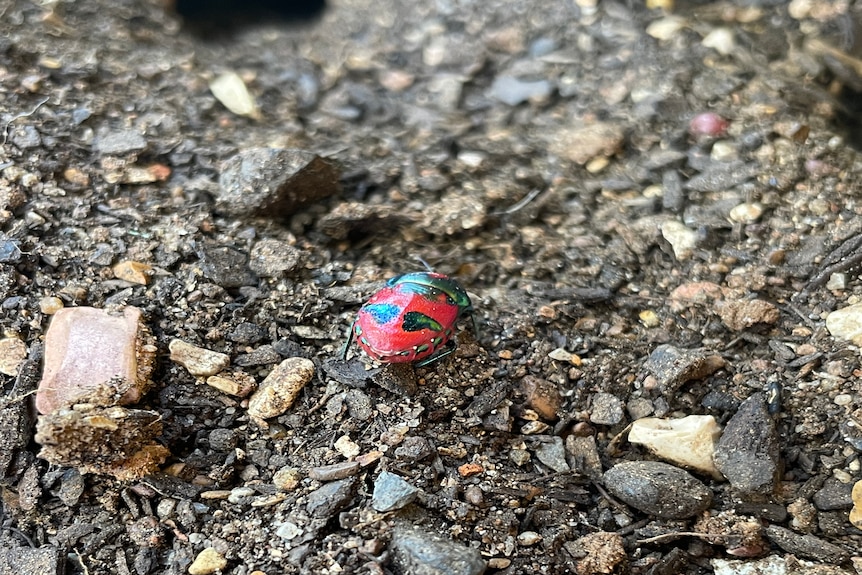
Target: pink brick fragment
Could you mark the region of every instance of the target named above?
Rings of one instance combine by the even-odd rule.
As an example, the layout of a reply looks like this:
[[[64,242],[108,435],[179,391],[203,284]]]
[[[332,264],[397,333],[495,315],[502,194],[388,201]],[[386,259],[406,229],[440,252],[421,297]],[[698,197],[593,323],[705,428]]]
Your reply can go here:
[[[146,332],[141,323],[141,309],[129,306],[120,314],[111,314],[104,310],[88,307],[65,308],[57,312],[53,317],[45,338],[44,364],[43,375],[36,394],[36,407],[40,413],[47,414],[59,408],[77,403],[111,380],[119,395],[117,403],[128,404],[137,402],[145,390],[150,366],[139,366],[138,349],[140,336]]]

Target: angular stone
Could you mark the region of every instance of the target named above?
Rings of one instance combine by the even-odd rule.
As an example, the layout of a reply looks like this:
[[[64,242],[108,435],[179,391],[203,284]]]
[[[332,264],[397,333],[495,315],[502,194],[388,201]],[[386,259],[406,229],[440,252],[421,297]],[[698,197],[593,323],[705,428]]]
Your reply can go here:
[[[43,575],[62,575],[65,571],[64,567],[67,555],[57,547],[47,545],[37,548],[21,546],[13,539],[2,536],[0,540],[0,575],[38,574]]]
[[[669,344],[664,344],[657,347],[650,355],[645,364],[645,368],[651,372],[657,379],[662,392],[666,394],[673,393],[686,382],[704,378],[725,366],[726,362],[721,356],[712,354],[705,350],[697,350],[681,349]]]
[[[382,471],[375,481],[372,499],[372,507],[379,512],[387,512],[396,510],[404,507],[415,500],[420,490],[407,481],[397,475],[387,471]]]
[[[153,338],[143,322],[141,309],[129,306],[119,315],[100,309],[85,307],[66,308],[58,311],[53,317],[46,335],[45,344],[43,377],[36,395],[36,406],[40,413],[46,414],[84,399],[104,405],[136,403],[151,386],[150,378],[156,351]],[[88,397],[98,392],[101,399]]]
[[[797,556],[811,559],[829,564],[839,565],[848,561],[849,553],[842,548],[810,534],[800,535],[788,529],[775,525],[771,525],[766,528],[766,534],[768,538],[782,549]]]
[[[850,341],[857,345],[862,344],[862,303],[858,303],[834,311],[828,314],[825,321],[827,329],[832,336],[836,338]]]
[[[341,480],[325,483],[322,487],[308,494],[306,509],[313,517],[320,518],[328,518],[346,507],[352,501],[355,494],[358,483],[357,477],[350,477]]]
[[[334,163],[313,153],[301,150],[272,148],[254,148],[242,151],[224,164],[220,178],[220,191],[216,199],[216,207],[224,213],[235,216],[256,215],[271,217],[286,217],[307,205],[336,193],[339,188],[339,171]]]
[[[727,423],[723,434],[717,445],[714,457],[716,466],[743,500],[759,500],[772,494],[776,485],[779,468],[780,447],[774,421],[768,412],[764,396],[760,393],[755,393],[742,403],[736,413]]]
[[[152,266],[143,262],[131,261],[126,260],[114,265],[112,269],[115,276],[118,279],[141,285],[148,285],[152,270]]]
[[[677,465],[710,475],[717,480],[724,479],[712,460],[716,443],[721,435],[721,430],[712,415],[691,415],[680,419],[642,418],[633,423],[628,436],[629,442],[643,445],[658,457]]]
[[[186,368],[194,377],[207,377],[217,374],[226,368],[230,362],[230,358],[225,354],[202,348],[178,339],[174,339],[169,343],[170,359]]]
[[[393,561],[399,572],[414,575],[480,575],[485,572],[486,564],[477,549],[469,548],[450,540],[409,525],[401,524],[394,528],[390,546],[393,554]]]

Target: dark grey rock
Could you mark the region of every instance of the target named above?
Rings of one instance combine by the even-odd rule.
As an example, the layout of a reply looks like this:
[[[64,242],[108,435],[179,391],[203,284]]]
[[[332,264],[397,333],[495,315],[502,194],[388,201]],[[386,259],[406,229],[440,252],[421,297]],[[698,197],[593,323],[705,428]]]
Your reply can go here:
[[[95,141],[95,147],[97,152],[103,155],[123,155],[142,151],[147,148],[147,142],[143,135],[136,130],[128,129],[130,130],[106,130],[100,132]]]
[[[763,498],[771,494],[775,487],[779,470],[780,448],[774,422],[768,412],[763,394],[756,393],[742,403],[734,416],[729,420],[717,445],[713,458],[718,469],[728,480],[741,499],[752,500]]]
[[[388,512],[400,509],[413,502],[418,495],[419,489],[415,487],[399,476],[387,471],[383,471],[378,476],[374,483],[372,499],[372,507],[379,512]]]
[[[545,441],[541,441],[535,448],[536,457],[545,465],[557,472],[562,473],[570,471],[570,468],[566,460],[563,439],[558,436],[554,436]]]
[[[227,338],[231,341],[245,345],[254,344],[259,342],[267,337],[267,331],[262,327],[254,323],[248,322],[242,322],[237,325],[227,334]]]
[[[573,472],[574,471],[596,481],[600,480],[602,473],[602,468],[601,461],[596,442],[595,437],[591,435],[583,436],[569,435],[565,441],[566,450],[571,456]]]
[[[335,164],[313,153],[301,150],[273,148],[253,148],[241,152],[224,163],[219,181],[220,187],[215,206],[222,212],[235,216],[257,215],[271,217],[284,217],[292,214],[303,207],[336,193],[339,189],[339,171]]]
[[[397,459],[412,462],[420,461],[430,456],[434,451],[429,441],[423,437],[410,436],[404,439],[404,441],[395,449],[394,454]]]
[[[400,573],[415,575],[480,575],[485,572],[486,565],[478,550],[469,548],[444,538],[408,525],[399,525],[394,529],[391,543],[392,561]]]
[[[590,422],[594,424],[611,426],[619,423],[623,420],[624,414],[622,402],[614,395],[607,393],[597,393],[593,395],[590,413]]]
[[[45,575],[60,575],[64,572],[65,552],[61,552],[59,548],[51,546],[45,546],[38,548],[34,548],[27,546],[19,546],[17,541],[10,538],[0,537],[0,575],[18,575],[27,573]]]
[[[358,482],[356,477],[350,477],[340,480],[326,483],[321,487],[308,495],[306,509],[311,516],[319,518],[327,518],[332,516],[350,504],[354,497]]]
[[[64,472],[60,479],[60,483],[57,495],[64,504],[72,508],[77,505],[85,489],[85,483],[83,475],[76,468],[71,468]]]
[[[821,488],[813,495],[813,502],[819,511],[831,511],[849,509],[853,507],[853,501],[851,493],[854,485],[853,483],[846,484],[833,477],[828,477]]]
[[[282,360],[282,356],[276,350],[272,345],[262,345],[249,353],[238,356],[233,362],[240,367],[248,367],[266,365],[270,365],[278,363]]]
[[[231,451],[237,447],[238,443],[238,432],[232,429],[218,428],[211,431],[208,438],[210,446],[213,450],[220,452],[226,452]]]
[[[849,553],[843,549],[811,534],[801,535],[790,530],[776,525],[771,525],[765,530],[768,538],[786,552],[799,556],[830,564],[837,565],[845,563],[849,560]]]
[[[244,252],[229,246],[204,246],[197,250],[203,275],[219,286],[228,289],[257,284],[257,279],[248,266],[248,255]]]
[[[368,421],[373,417],[374,411],[371,398],[365,393],[358,389],[350,389],[345,394],[344,402],[347,406],[350,418],[359,421]]]
[[[721,357],[704,350],[691,350],[681,349],[669,344],[664,344],[657,347],[650,355],[645,364],[645,368],[655,376],[663,393],[667,394],[675,392],[678,388],[689,381],[701,379],[713,373],[725,365],[725,361]]]
[[[623,462],[605,472],[603,479],[605,487],[614,495],[629,505],[643,512],[665,519],[684,519],[694,516],[708,508],[712,501],[712,491],[688,472],[665,463],[649,461]]]

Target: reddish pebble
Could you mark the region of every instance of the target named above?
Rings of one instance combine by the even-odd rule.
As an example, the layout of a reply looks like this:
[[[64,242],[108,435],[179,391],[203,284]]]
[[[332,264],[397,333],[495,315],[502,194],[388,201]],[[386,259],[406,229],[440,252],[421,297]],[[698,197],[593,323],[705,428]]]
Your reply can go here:
[[[696,138],[704,136],[715,137],[723,136],[726,132],[729,122],[714,112],[704,112],[694,116],[689,123],[689,133]]]

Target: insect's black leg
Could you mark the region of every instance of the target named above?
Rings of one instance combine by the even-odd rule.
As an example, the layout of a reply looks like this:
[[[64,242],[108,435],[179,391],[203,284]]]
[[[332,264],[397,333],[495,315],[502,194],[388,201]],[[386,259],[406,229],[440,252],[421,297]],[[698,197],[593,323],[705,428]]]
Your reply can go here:
[[[354,321],[351,325],[348,337],[343,346],[340,352],[340,359],[345,360],[347,356],[348,350],[353,340],[356,321]]]
[[[456,350],[457,346],[451,339],[445,345],[433,354],[419,361],[415,365],[418,367],[424,367],[445,357],[451,354]]]

